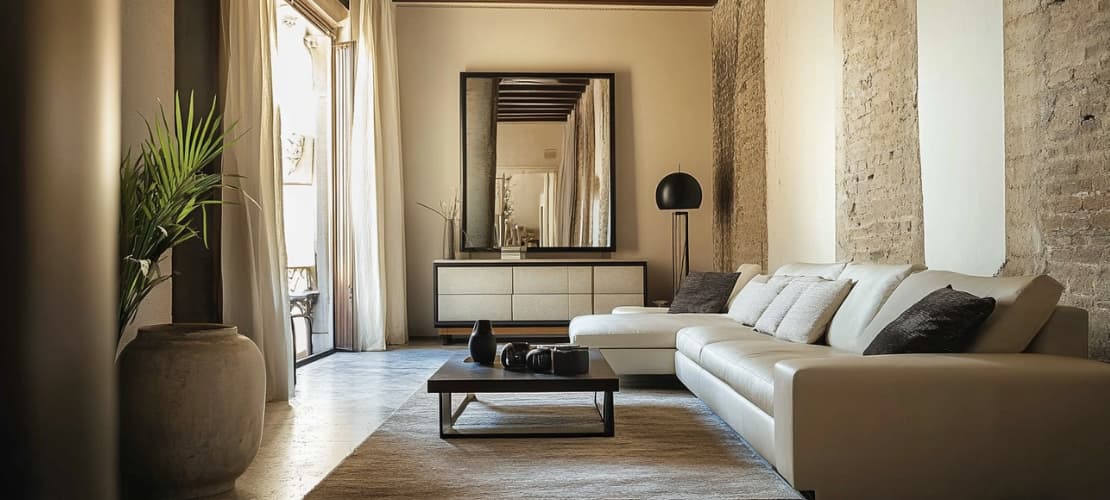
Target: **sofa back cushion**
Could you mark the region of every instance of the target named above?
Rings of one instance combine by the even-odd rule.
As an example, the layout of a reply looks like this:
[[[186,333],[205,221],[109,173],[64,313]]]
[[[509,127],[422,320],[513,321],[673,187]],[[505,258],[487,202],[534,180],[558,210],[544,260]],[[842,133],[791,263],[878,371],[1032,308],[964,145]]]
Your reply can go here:
[[[762,272],[762,267],[757,264],[749,264],[741,264],[736,271],[739,275],[734,285],[726,303],[726,309],[731,306],[731,303],[747,283]]]
[[[867,327],[863,335],[864,349],[882,329],[912,305],[935,290],[951,285],[956,289],[965,291],[980,297],[993,297],[996,302],[994,312],[988,317],[968,352],[983,353],[1019,353],[1024,351],[1052,314],[1063,290],[1062,285],[1047,275],[1015,277],[980,277],[945,271],[923,271],[909,276],[897,287]]]
[[[841,273],[839,279],[847,279],[853,282],[851,290],[833,317],[828,330],[827,341],[830,346],[847,351],[862,353],[871,342],[871,337],[864,339],[864,331],[899,284],[911,273],[922,269],[922,267],[908,264],[891,264],[849,263]]]
[[[846,263],[815,264],[813,263],[792,263],[788,264],[784,264],[775,271],[774,276],[799,276],[818,277],[827,280],[836,280],[845,267]]]

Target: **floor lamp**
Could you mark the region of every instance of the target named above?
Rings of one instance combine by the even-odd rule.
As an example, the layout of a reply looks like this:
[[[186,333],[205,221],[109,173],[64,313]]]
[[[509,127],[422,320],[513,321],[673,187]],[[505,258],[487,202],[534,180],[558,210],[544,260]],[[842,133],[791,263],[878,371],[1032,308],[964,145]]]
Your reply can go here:
[[[676,294],[683,279],[689,272],[689,247],[688,210],[699,208],[702,200],[702,191],[699,184],[695,178],[689,174],[679,171],[665,176],[659,183],[656,190],[656,200],[658,209],[672,211],[672,293]]]

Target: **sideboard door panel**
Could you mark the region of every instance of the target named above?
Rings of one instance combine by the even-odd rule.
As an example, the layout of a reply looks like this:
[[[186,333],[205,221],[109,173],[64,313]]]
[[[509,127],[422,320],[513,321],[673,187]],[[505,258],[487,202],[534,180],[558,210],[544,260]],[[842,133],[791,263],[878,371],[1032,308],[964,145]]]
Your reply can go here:
[[[490,267],[442,267],[438,269],[438,294],[443,295],[498,294],[513,294],[512,267]]]
[[[598,294],[594,295],[594,308],[595,314],[610,314],[614,308],[620,306],[644,306],[644,299],[641,292],[636,294]]]
[[[440,295],[438,299],[439,321],[462,321],[469,322],[484,319],[499,321],[507,321],[512,320],[512,295]]]
[[[578,316],[594,314],[593,305],[593,294],[573,294],[569,296],[569,318],[573,319],[573,318]]]
[[[556,295],[540,295],[519,294],[513,295],[512,308],[513,321],[566,321],[570,319],[569,312],[569,295],[564,294]]]
[[[568,290],[568,267],[542,266],[533,266],[531,267],[512,267],[514,294],[566,294]]]
[[[638,266],[598,266],[593,268],[593,285],[595,294],[642,294],[644,289],[643,268]]]
[[[574,294],[593,294],[593,268],[584,266],[568,267],[568,292]]]

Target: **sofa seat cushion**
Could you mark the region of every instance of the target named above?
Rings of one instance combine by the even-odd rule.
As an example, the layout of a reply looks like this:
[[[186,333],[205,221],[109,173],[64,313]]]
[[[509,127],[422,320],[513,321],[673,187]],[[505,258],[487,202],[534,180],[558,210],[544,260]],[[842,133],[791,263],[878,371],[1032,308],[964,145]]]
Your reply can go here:
[[[701,353],[705,346],[719,342],[752,339],[761,340],[771,339],[769,335],[757,332],[751,327],[738,324],[728,326],[694,326],[685,328],[679,331],[676,337],[676,349],[692,361],[699,363],[701,358]]]
[[[679,330],[691,326],[740,326],[725,314],[668,314],[646,313],[644,314],[606,314],[579,316],[573,319],[569,326],[569,334],[571,342],[585,346],[601,348],[657,348],[674,349],[676,345],[676,335]]]
[[[739,394],[769,415],[774,416],[773,402],[774,389],[773,376],[775,363],[786,360],[823,358],[848,356],[859,357],[861,355],[838,350],[822,345],[793,343],[765,336],[758,338],[724,341],[709,344],[702,348],[699,363],[701,367],[727,384]]]
[[[613,314],[634,314],[657,313],[662,314],[668,312],[669,307],[658,307],[636,306],[617,306],[610,312]]]

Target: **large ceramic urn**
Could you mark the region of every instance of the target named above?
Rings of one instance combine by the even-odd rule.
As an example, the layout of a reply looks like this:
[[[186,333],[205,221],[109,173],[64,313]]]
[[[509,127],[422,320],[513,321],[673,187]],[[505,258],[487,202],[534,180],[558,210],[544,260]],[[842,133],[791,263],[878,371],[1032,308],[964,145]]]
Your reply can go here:
[[[261,441],[265,403],[265,373],[262,355],[254,343],[238,333],[236,327],[216,324],[171,324],[140,328],[135,340],[126,346],[119,359],[120,395],[120,462],[124,489],[130,497],[177,499],[210,495],[230,490],[254,458]]]

